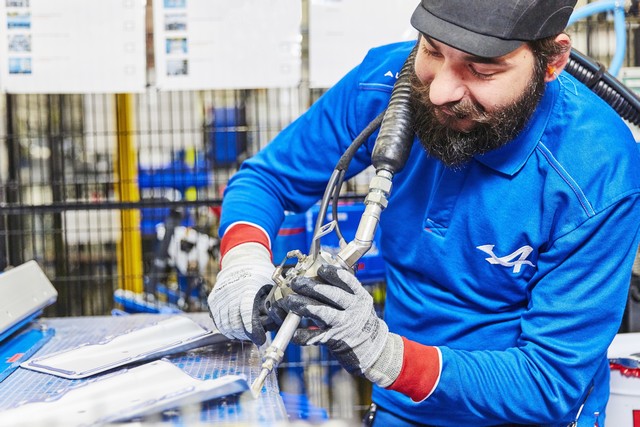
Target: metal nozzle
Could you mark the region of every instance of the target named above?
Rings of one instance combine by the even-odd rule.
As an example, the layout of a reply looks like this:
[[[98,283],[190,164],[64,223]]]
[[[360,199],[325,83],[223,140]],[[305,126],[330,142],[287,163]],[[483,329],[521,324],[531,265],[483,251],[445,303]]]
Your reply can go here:
[[[270,370],[266,368],[262,368],[260,374],[252,384],[250,388],[253,397],[257,398],[260,394],[265,380],[270,372]]]
[[[272,372],[279,364],[283,358],[285,350],[299,325],[301,318],[294,313],[289,312],[278,331],[272,343],[267,349],[265,353],[264,360],[261,371],[259,375],[251,386],[251,390],[254,396],[258,396],[261,391],[268,374]]]

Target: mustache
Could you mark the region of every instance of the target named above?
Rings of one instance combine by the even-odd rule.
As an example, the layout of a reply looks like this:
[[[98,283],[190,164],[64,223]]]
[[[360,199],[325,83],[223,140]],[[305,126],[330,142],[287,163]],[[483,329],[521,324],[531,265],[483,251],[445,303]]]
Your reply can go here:
[[[458,119],[463,119],[467,118],[476,122],[485,123],[489,118],[484,109],[473,102],[468,100],[449,103],[441,106],[434,106],[435,111],[448,112]]]

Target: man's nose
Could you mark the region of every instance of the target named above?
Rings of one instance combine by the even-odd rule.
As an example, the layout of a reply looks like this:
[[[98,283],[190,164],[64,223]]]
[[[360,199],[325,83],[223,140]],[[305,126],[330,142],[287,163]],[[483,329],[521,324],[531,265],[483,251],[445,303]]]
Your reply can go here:
[[[448,103],[461,101],[467,92],[467,88],[463,78],[453,69],[446,65],[442,65],[435,75],[431,83],[429,93],[430,101],[435,105],[444,105]]]

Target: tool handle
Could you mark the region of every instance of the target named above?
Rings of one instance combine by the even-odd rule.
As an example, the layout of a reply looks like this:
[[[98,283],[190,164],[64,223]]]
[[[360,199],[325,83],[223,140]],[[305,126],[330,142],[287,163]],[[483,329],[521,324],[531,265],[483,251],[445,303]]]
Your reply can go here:
[[[266,350],[260,374],[251,386],[251,391],[255,397],[259,394],[268,375],[279,365],[283,358],[284,352],[292,338],[301,321],[301,317],[292,312],[289,312],[279,329],[271,344]]]

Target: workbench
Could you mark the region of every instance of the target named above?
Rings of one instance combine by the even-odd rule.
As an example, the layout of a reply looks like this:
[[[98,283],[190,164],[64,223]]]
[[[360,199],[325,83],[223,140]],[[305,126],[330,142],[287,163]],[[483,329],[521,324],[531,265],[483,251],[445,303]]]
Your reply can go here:
[[[172,315],[154,314],[134,314],[130,315],[89,317],[45,318],[38,319],[33,326],[47,328],[55,332],[53,336],[33,357],[37,357],[86,344],[95,344],[110,336],[121,334],[129,330],[146,326]],[[250,383],[259,375],[263,350],[248,342],[225,341],[164,357],[195,378],[204,380],[230,375],[245,375]],[[272,373],[267,379],[261,395],[255,400],[245,393],[203,403],[200,409],[200,422],[205,424],[228,423],[235,425],[272,425],[288,419],[283,401],[280,396],[275,374]],[[87,379],[71,380],[26,369],[20,367],[0,383],[0,411],[5,410],[28,401],[40,401],[58,396]],[[163,424],[181,424],[181,414],[177,411],[165,411],[160,420]],[[186,315],[207,329],[213,328],[208,313],[193,313]],[[154,423],[159,422],[156,416]]]

